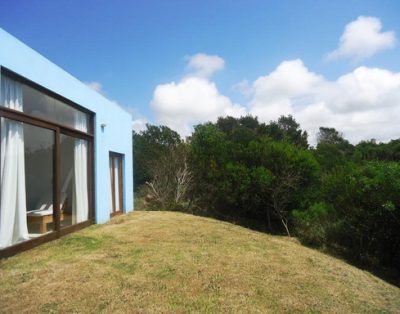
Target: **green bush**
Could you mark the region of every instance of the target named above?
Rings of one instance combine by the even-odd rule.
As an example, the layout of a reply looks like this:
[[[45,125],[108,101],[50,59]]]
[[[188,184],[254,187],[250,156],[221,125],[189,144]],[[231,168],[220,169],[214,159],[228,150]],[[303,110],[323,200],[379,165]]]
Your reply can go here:
[[[330,229],[332,228],[332,222],[334,214],[334,209],[331,205],[324,202],[319,202],[314,204],[305,210],[295,210],[292,212],[294,225],[295,226],[296,234],[304,241],[309,244],[321,246],[326,245]]]
[[[326,247],[364,265],[400,269],[400,140],[377,144],[373,141],[363,142],[355,146],[349,143],[340,132],[332,128],[319,128],[317,148],[309,148],[306,134],[292,116],[280,117],[278,121],[267,124],[259,122],[256,117],[249,116],[238,118],[228,117],[196,126],[191,137],[183,141],[176,132],[166,127],[147,126],[147,130],[135,135],[135,185],[143,199],[143,204],[150,208],[195,212],[233,221],[256,222],[270,232],[289,232],[293,227],[300,240],[313,245]]]

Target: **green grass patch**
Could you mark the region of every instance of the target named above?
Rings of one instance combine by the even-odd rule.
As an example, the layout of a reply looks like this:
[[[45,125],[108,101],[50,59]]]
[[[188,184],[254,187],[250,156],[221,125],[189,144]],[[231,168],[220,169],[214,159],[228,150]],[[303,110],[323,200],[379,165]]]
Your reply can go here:
[[[134,274],[137,268],[137,267],[136,263],[129,262],[131,263],[123,262],[119,262],[117,263],[113,263],[112,266],[115,269],[121,272],[128,274]]]
[[[60,250],[71,251],[76,251],[91,252],[99,249],[105,244],[110,242],[114,238],[110,236],[104,235],[99,237],[95,237],[77,234],[73,234],[60,239],[56,245]]]
[[[174,278],[176,273],[176,269],[168,265],[163,265],[156,271],[155,276],[158,279],[170,279]]]

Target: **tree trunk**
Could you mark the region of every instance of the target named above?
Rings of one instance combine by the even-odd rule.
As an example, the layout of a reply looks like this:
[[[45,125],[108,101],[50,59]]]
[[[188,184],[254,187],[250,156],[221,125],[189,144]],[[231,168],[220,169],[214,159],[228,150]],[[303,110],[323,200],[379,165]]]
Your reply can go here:
[[[287,233],[288,237],[291,237],[288,227],[287,221],[286,223],[285,221],[282,217],[281,219],[282,223],[284,226]]]
[[[270,214],[270,210],[271,209],[267,208],[267,228],[270,233],[272,233],[272,226]]]

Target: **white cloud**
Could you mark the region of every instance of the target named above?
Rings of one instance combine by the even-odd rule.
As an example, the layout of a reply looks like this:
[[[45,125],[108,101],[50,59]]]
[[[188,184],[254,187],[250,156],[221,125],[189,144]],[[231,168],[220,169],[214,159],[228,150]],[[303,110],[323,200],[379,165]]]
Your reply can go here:
[[[215,121],[218,117],[230,115],[230,116],[239,117],[246,114],[245,108],[233,103],[230,99],[220,93],[215,83],[209,80],[208,77],[218,70],[222,70],[225,65],[225,61],[218,56],[200,53],[193,56],[188,59],[187,69],[194,71],[177,82],[172,82],[158,85],[154,91],[151,106],[156,117],[158,123],[166,125],[177,131],[183,136],[189,136],[193,129],[193,125],[209,121]]]
[[[95,91],[104,95],[103,87],[101,83],[96,81],[91,81],[93,82],[85,82],[85,86],[86,85],[91,89]]]
[[[150,122],[146,119],[144,118],[140,118],[138,119],[134,119],[132,122],[132,128],[135,132],[139,133],[138,132],[146,130],[146,124]]]
[[[354,61],[360,61],[370,57],[383,50],[394,47],[396,41],[396,37],[394,31],[381,32],[382,26],[380,19],[373,17],[368,17],[360,16],[355,20],[346,25],[344,32],[341,37],[339,47],[335,50],[328,54],[328,60],[332,60],[342,58],[348,58]]]
[[[292,114],[302,127],[310,133],[310,143],[315,144],[315,136],[320,126],[334,127],[343,132],[351,142],[356,143],[360,140],[374,138],[383,141],[400,137],[398,126],[400,122],[400,73],[394,73],[384,69],[361,67],[340,77],[334,81],[330,81],[308,70],[300,60],[282,62],[273,72],[254,81],[253,85],[254,95],[248,106],[251,114],[258,115],[261,121],[269,122],[282,115]]]
[[[224,116],[229,115],[237,117],[246,114],[246,110],[237,104],[233,104],[229,98],[221,94],[214,83],[204,78],[196,77],[187,77],[177,83],[173,82],[157,86],[154,92],[151,106],[159,122],[166,125],[179,132],[181,135],[186,136],[191,133],[193,125],[207,121],[215,120],[220,116]]]
[[[400,73],[393,73],[387,70],[377,68],[359,67],[353,71],[340,77],[334,82],[330,84],[326,84],[320,92],[320,98],[324,98],[336,112],[347,112],[366,111],[396,105],[396,102],[400,100]]]
[[[262,122],[269,122],[276,119],[281,115],[292,114],[301,125],[301,129],[308,130],[310,143],[314,145],[316,140],[316,135],[320,126],[333,127],[344,133],[345,137],[354,143],[364,140],[374,138],[380,141],[386,141],[400,137],[399,127],[400,123],[400,73],[395,73],[384,69],[364,67],[359,67],[352,71],[341,76],[335,80],[328,80],[322,76],[309,70],[300,59],[283,61],[269,74],[261,76],[252,82],[243,81],[234,88],[245,90],[249,100],[246,106],[235,104],[231,99],[220,92],[215,83],[206,77],[198,75],[189,75],[176,82],[172,82],[158,85],[154,90],[151,106],[156,117],[158,123],[166,125],[177,131],[183,136],[190,135],[195,124],[214,121],[219,117],[228,115],[239,117],[248,114],[257,115]]]
[[[252,94],[252,86],[248,80],[246,78],[238,83],[233,85],[232,88],[233,91],[238,92],[244,96],[248,96]]]
[[[188,58],[187,70],[191,71],[191,75],[202,77],[210,77],[214,73],[221,70],[225,68],[225,60],[220,57],[216,55],[208,55],[203,53],[199,53],[189,57]]]
[[[301,60],[283,61],[273,72],[265,76],[260,77],[254,81],[252,89],[253,91],[253,97],[249,105],[251,114],[263,117],[267,117],[271,120],[275,120],[281,115],[293,114],[295,107],[302,104],[302,102],[307,101],[307,97],[312,96],[311,90],[323,81],[323,78],[314,73],[308,71]]]

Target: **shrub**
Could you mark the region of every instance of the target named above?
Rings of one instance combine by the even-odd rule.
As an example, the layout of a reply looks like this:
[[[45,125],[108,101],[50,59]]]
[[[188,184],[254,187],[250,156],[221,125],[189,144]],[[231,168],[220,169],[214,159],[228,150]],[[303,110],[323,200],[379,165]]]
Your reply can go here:
[[[292,213],[296,234],[304,241],[309,244],[321,246],[326,245],[328,237],[329,232],[331,228],[334,214],[334,210],[333,206],[324,202],[315,203],[307,209],[303,211],[299,210],[294,210]]]

